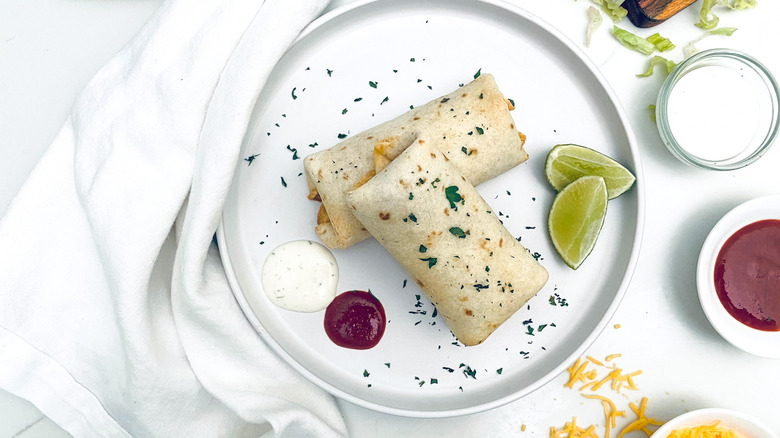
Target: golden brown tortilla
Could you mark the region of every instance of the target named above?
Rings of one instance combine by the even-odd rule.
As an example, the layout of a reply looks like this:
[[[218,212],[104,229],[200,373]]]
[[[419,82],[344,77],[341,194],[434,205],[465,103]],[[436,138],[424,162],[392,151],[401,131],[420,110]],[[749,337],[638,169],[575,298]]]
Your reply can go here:
[[[347,193],[346,200],[354,215],[403,267],[430,299],[458,340],[468,346],[481,343],[541,289],[548,279],[548,273],[528,251],[511,235],[474,187],[453,164],[434,144],[441,144],[437,139],[418,138],[385,168],[360,187]]]
[[[491,75],[483,74],[476,79],[453,92],[409,111],[396,118],[347,139],[332,147],[305,157],[304,165],[310,190],[309,199],[321,199],[323,207],[318,214],[316,233],[329,248],[346,248],[366,238],[369,234],[354,216],[345,203],[345,193],[363,184],[407,148],[418,135],[436,138],[442,151],[472,184],[476,185],[494,177],[527,160],[528,156],[523,148],[525,137],[519,132],[509,112],[510,103],[504,98]]]

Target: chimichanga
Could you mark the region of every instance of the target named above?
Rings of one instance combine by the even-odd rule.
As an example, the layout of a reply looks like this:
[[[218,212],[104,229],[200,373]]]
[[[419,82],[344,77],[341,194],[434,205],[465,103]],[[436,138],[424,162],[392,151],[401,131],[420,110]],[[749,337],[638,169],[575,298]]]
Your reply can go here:
[[[475,345],[482,342],[541,289],[548,279],[548,273],[528,251],[511,235],[488,205],[447,156],[434,146],[442,143],[436,139],[418,138],[383,170],[358,188],[346,193],[346,200],[354,215],[403,267],[430,299],[455,336],[465,345]]]
[[[325,245],[331,248],[346,248],[366,238],[369,234],[352,214],[345,201],[346,192],[361,185],[409,146],[418,135],[436,138],[442,151],[472,184],[476,185],[494,177],[527,160],[528,156],[523,148],[525,137],[518,131],[510,114],[511,103],[501,94],[491,74],[482,74],[476,79],[453,92],[409,111],[396,118],[353,136],[330,148],[307,156],[303,162],[310,190],[309,198],[322,200],[322,204],[317,216],[316,232]]]

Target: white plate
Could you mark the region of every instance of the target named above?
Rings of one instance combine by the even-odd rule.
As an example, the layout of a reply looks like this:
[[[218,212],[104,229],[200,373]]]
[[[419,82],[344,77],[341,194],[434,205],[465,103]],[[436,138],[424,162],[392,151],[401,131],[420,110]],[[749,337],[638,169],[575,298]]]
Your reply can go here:
[[[697,284],[699,299],[705,314],[718,333],[731,344],[751,354],[765,358],[780,359],[780,332],[771,332],[754,329],[740,322],[729,314],[718,298],[713,279],[715,264],[719,251],[728,238],[745,226],[764,219],[780,219],[780,196],[769,196],[751,200],[737,206],[719,220],[710,232],[702,247],[697,265]]]
[[[450,0],[446,1],[399,0],[358,3],[328,14],[310,26],[276,67],[257,104],[218,233],[221,254],[236,297],[259,334],[300,373],[340,398],[378,411],[416,417],[441,417],[471,413],[498,406],[528,394],[556,376],[592,343],[611,317],[626,289],[637,258],[643,218],[643,185],[636,143],[617,100],[593,66],[554,29],[524,11],[497,1]],[[260,274],[265,257],[277,245],[293,239],[317,239],[314,230],[317,203],[309,201],[301,157],[337,144],[339,134],[355,134],[468,83],[479,70],[493,74],[505,95],[516,103],[513,118],[528,138],[529,161],[479,187],[480,193],[527,248],[541,255],[540,261],[551,273],[549,284],[480,347],[459,346],[426,298],[394,260],[372,239],[335,253],[340,269],[339,291],[368,288],[382,301],[389,319],[385,336],[376,348],[363,351],[343,349],[330,342],[323,329],[323,312],[308,314],[285,311],[270,304],[261,289]],[[639,178],[634,189],[610,202],[605,225],[594,252],[577,272],[561,263],[547,236],[546,219],[554,194],[544,178],[543,166],[546,153],[555,143],[580,143],[602,151],[628,166]]]
[[[653,433],[652,438],[666,438],[673,430],[713,424],[717,422],[718,425],[731,429],[736,432],[740,438],[777,438],[777,435],[766,426],[762,424],[757,420],[749,416],[733,410],[713,408],[707,408],[688,412],[672,419],[667,422]]]

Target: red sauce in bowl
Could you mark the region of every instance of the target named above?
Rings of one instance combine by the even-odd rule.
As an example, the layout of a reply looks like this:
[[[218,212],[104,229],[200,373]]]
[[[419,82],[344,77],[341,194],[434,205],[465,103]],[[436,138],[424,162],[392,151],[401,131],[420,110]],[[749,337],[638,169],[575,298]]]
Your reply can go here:
[[[378,343],[384,334],[386,323],[384,308],[377,298],[369,292],[357,290],[353,290],[338,295],[326,309],[324,323],[326,334],[336,344],[342,347],[361,350],[373,348]]]
[[[780,220],[771,219],[758,221],[742,228],[729,237],[722,247],[715,262],[714,277],[717,294],[722,304],[735,319],[752,328],[764,331],[780,331]]]

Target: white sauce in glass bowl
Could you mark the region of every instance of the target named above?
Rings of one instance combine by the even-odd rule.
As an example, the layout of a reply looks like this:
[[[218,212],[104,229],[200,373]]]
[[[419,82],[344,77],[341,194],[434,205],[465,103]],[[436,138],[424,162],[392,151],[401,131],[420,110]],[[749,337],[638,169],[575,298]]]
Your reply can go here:
[[[743,79],[743,74],[730,68],[716,65],[711,65],[698,68],[685,74],[674,87],[669,97],[668,106],[669,127],[678,144],[691,154],[706,160],[723,160],[738,156],[750,145],[759,128],[760,106],[756,92],[747,81]]]
[[[305,240],[289,241],[280,245],[271,252],[266,259],[263,266],[261,280],[265,294],[273,304],[288,310],[302,312],[315,312],[325,309],[336,296],[338,277],[338,268],[335,257],[324,245],[313,241]]]

